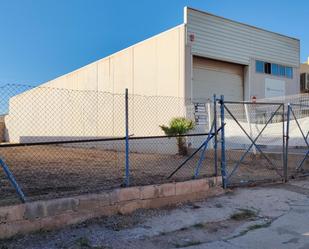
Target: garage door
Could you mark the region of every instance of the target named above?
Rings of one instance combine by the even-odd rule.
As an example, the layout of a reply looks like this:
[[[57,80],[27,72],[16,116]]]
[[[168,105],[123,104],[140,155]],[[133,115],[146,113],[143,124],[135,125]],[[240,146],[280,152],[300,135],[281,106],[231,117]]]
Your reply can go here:
[[[207,99],[212,99],[213,94],[217,94],[217,96],[222,94],[225,96],[225,100],[236,101],[243,101],[243,66],[241,65],[230,63],[214,60],[198,57],[194,57],[193,60],[193,99],[196,101],[201,101]]]

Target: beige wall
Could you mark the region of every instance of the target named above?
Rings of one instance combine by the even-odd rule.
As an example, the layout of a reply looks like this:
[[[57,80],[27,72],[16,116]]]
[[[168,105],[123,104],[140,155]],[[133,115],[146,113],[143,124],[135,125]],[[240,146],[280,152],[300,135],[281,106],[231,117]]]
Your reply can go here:
[[[304,63],[300,65],[300,73],[309,73],[309,61],[308,63]]]
[[[190,41],[189,37],[193,34],[195,38],[192,44],[192,54],[214,59],[233,62],[245,65],[249,64],[251,58],[262,58],[265,60],[274,61],[278,63],[299,67],[300,55],[300,41],[296,39],[238,22],[217,16],[201,11],[190,8],[185,8],[184,12],[185,20],[187,27],[187,41]]]
[[[190,8],[185,8],[184,12],[185,22],[187,29],[186,42],[186,46],[190,52],[191,57],[194,55],[223,61],[236,63],[244,65],[244,100],[248,100],[253,96],[260,98],[265,98],[265,79],[268,78],[276,79],[285,81],[287,95],[299,93],[299,78],[300,40],[241,23],[217,16],[201,11]],[[257,59],[293,67],[294,71],[294,75],[293,79],[282,78],[274,76],[259,74],[255,73],[255,59]],[[192,70],[187,64],[186,73],[191,76],[186,76],[187,80],[194,77]],[[194,35],[194,41],[190,41],[190,35]],[[192,81],[188,84],[192,85]]]
[[[108,136],[124,136],[124,95],[125,88],[129,88],[129,94],[136,94],[134,98],[130,96],[130,133],[137,136],[162,134],[159,125],[168,123],[171,118],[177,116],[185,116],[187,111],[183,99],[185,93],[184,76],[184,53],[185,33],[184,24],[174,28],[105,58],[90,64],[82,68],[50,81],[40,86],[10,99],[9,114],[5,120],[7,128],[6,139],[11,142],[32,141],[60,138],[69,138]]]
[[[245,84],[245,92],[250,92],[249,97],[247,94],[247,99],[249,100],[252,96],[256,96],[257,98],[258,99],[265,98],[265,81],[266,79],[270,79],[281,80],[285,82],[285,95],[294,95],[300,93],[300,79],[299,77],[300,71],[298,67],[293,67],[293,78],[291,79],[284,77],[275,76],[256,72],[255,63],[255,59],[251,59],[249,67],[250,69],[250,76]]]
[[[129,89],[130,94],[137,94],[151,96],[167,96],[184,97],[184,89],[183,85],[184,79],[184,51],[185,33],[184,25],[181,25],[155,36],[93,63],[43,84],[42,86],[55,88],[62,88],[76,90],[97,90],[119,94],[123,94],[125,87]]]

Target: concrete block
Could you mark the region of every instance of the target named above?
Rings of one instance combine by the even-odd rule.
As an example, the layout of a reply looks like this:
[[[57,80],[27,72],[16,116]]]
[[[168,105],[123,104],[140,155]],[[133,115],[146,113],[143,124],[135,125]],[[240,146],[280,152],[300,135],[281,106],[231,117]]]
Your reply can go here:
[[[142,202],[139,200],[132,200],[134,201],[130,201],[126,203],[121,203],[118,208],[118,212],[121,214],[128,214],[134,212],[134,211],[143,207]]]
[[[209,188],[209,183],[207,179],[200,179],[196,180],[192,180],[191,183],[192,188],[192,192],[198,192],[207,191]]]
[[[176,195],[181,195],[190,194],[192,191],[192,181],[186,181],[184,182],[180,182],[176,183]]]
[[[147,186],[143,186],[140,188],[141,192],[141,199],[148,199],[157,198],[159,195],[159,191],[157,187],[158,186],[153,185],[149,185]]]
[[[118,203],[119,201],[118,195],[118,191],[117,189],[112,191],[111,190],[108,194],[109,198],[109,201],[110,205],[113,205]]]
[[[139,187],[128,187],[130,188],[125,188],[117,189],[111,192],[110,195],[110,204],[112,204],[125,201],[134,200],[140,199],[141,193],[141,192]]]
[[[0,207],[0,238],[6,238],[18,234],[22,234],[39,230],[40,229],[53,229],[82,222],[88,219],[104,216],[109,216],[117,213],[126,214],[130,213],[140,208],[158,208],[184,202],[204,199],[211,196],[223,194],[225,192],[221,187],[221,177],[214,177],[210,178],[174,183],[168,183],[160,185],[153,185],[118,189],[113,191],[79,196],[72,198],[64,198],[45,201],[40,201],[5,207]]]
[[[34,202],[26,203],[25,206],[24,218],[27,220],[32,220],[44,217],[48,216],[47,215],[46,206],[46,202],[42,201],[37,201],[39,202]]]
[[[95,211],[96,217],[105,216],[110,216],[118,213],[118,205],[111,205],[109,206],[105,206],[100,208]]]
[[[98,209],[105,206],[109,206],[110,204],[110,195],[107,193],[102,193],[98,194],[94,194],[86,195],[79,197],[78,196],[79,204],[78,209],[79,211],[84,210],[91,210]]]
[[[31,220],[39,218],[41,218],[49,216],[54,216],[58,214],[60,214],[66,211],[76,211],[78,207],[79,201],[78,199],[74,198],[60,198],[62,199],[57,199],[46,201],[41,201],[29,203],[26,203],[25,206],[24,218],[27,219]]]
[[[79,203],[79,200],[75,198],[64,198],[60,199],[56,199],[51,201],[48,201],[46,204],[47,215],[50,216],[52,216],[63,213],[63,212],[68,211],[76,211],[78,207]]]
[[[176,190],[175,183],[169,183],[165,184],[159,185],[156,187],[158,187],[159,197],[163,197],[174,196],[176,194]]]
[[[19,204],[21,205],[7,206],[0,207],[0,224],[13,221],[22,220],[24,215],[25,209],[25,205],[23,204]]]
[[[140,199],[140,188],[138,187],[132,187],[128,188],[123,188],[118,190],[118,198],[119,202],[125,201],[134,200]]]

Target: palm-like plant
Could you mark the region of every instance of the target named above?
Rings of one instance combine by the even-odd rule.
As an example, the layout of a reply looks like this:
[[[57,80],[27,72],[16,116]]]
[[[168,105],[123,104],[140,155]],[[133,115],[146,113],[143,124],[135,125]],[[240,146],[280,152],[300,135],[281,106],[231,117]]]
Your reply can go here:
[[[182,117],[177,117],[175,118],[174,118],[170,121],[169,126],[161,125],[160,124],[160,128],[164,131],[165,134],[169,136],[173,135],[174,136],[187,134],[186,133],[191,130],[194,129],[194,123],[192,120]],[[186,145],[186,141],[185,137],[176,137],[177,140],[178,152],[181,155],[187,155],[188,153],[187,147]]]

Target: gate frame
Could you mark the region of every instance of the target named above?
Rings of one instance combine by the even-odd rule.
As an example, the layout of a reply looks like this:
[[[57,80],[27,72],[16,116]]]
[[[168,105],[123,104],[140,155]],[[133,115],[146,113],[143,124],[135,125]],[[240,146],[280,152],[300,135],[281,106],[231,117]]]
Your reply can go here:
[[[225,101],[223,94],[219,100],[220,105],[221,121],[221,125],[224,124],[224,115],[225,117],[224,108],[232,118],[237,124],[238,126],[245,134],[249,139],[251,143],[249,147],[234,166],[231,173],[229,175],[226,169],[225,144],[225,136],[224,129],[221,130],[221,147],[222,145],[221,152],[221,168],[223,187],[224,188],[228,187],[228,182],[230,178],[236,171],[245,157],[251,149],[254,146],[261,154],[274,168],[277,173],[282,179],[284,182],[288,182],[287,161],[287,148],[285,140],[286,140],[285,127],[284,123],[285,121],[285,112],[284,103],[273,102],[267,103],[269,102],[257,102],[259,103],[254,102],[244,101],[239,102],[235,101]],[[274,105],[279,107],[275,110],[262,129],[255,138],[254,141],[250,136],[226,105],[227,104],[240,104],[245,105],[249,104],[251,105],[255,104],[264,105]],[[269,124],[273,119],[280,109],[282,107],[282,129],[282,143],[283,151],[282,158],[283,174],[281,175],[276,168],[277,168],[256,143],[256,142],[260,136]]]
[[[304,106],[309,107],[309,106],[305,105],[298,104],[294,104],[288,103],[287,120],[287,129],[286,134],[287,132],[286,151],[287,151],[286,156],[286,164],[288,164],[288,153],[289,147],[288,149],[289,133],[291,117],[291,113],[296,123],[298,128],[301,133],[306,145],[307,145],[307,151],[304,157],[301,162],[297,165],[296,170],[299,171],[303,168],[303,165],[307,158],[309,154],[309,142],[307,141],[309,134],[309,130],[307,134],[308,135],[305,135],[302,128],[299,123],[293,110],[293,106]]]

